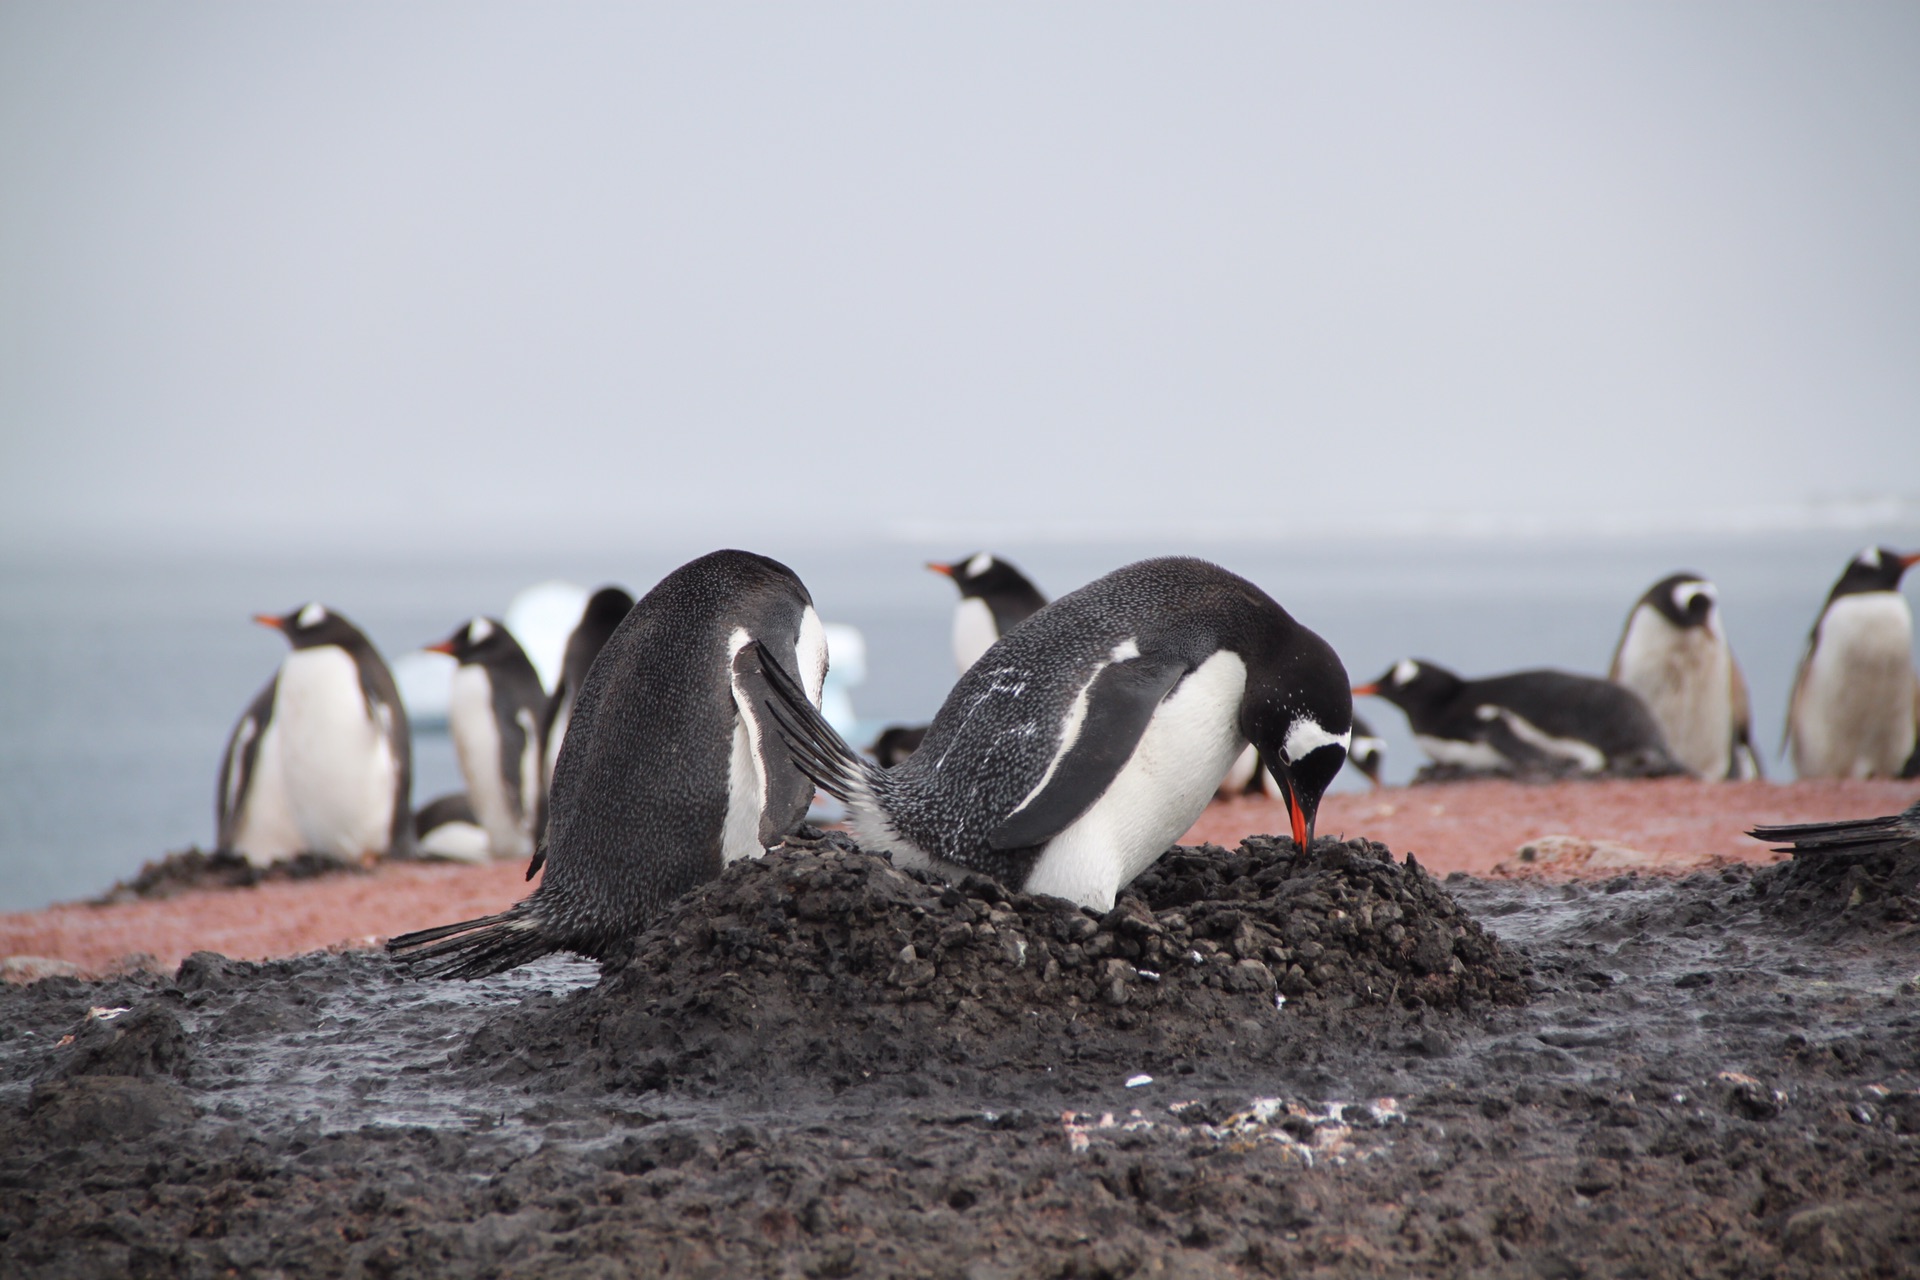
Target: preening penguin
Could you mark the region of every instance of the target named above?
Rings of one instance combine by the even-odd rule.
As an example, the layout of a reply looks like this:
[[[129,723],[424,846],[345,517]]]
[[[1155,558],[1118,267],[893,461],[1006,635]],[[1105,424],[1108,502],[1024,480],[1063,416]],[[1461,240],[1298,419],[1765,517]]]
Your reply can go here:
[[[799,764],[818,785],[847,804],[853,833],[864,848],[889,851],[901,864],[991,874],[1008,885],[1102,909],[1191,825],[1242,748],[1251,740],[1286,792],[1296,841],[1310,842],[1320,797],[1345,760],[1352,711],[1346,676],[1333,650],[1253,584],[1203,560],[1169,557],[1129,565],[1059,599],[1001,638],[959,679],[914,755],[888,771],[864,761],[810,708],[798,688],[770,665],[776,714]]]
[[[1607,771],[1645,776],[1680,772],[1651,713],[1634,693],[1606,681],[1553,670],[1533,670],[1469,681],[1427,660],[1403,659],[1373,682],[1353,688],[1354,695],[1382,697],[1405,711],[1419,746],[1438,764],[1471,771],[1504,772],[1597,773]]]
[[[1658,723],[1673,757],[1694,775],[1709,779],[1736,779],[1761,776],[1762,771],[1751,741],[1751,720],[1746,683],[1726,637],[1713,584],[1697,574],[1680,571],[1653,585],[1631,609],[1609,669],[1609,679],[1638,695]]]
[[[283,616],[257,615],[255,621],[283,632],[294,648],[236,725],[223,759],[217,815],[217,844],[261,865],[304,851],[347,862],[411,851],[411,754],[408,722],[390,671],[366,637],[351,623],[315,601]]]
[[[543,784],[550,785],[554,768],[581,688],[595,658],[634,604],[633,598],[624,588],[609,585],[598,589],[588,600],[566,646],[561,676],[545,708],[541,729],[545,746]]]
[[[962,594],[953,618],[952,645],[958,669],[964,673],[995,641],[1046,605],[1046,599],[1016,567],[983,551],[952,563],[929,562],[927,568],[950,578]]]
[[[529,858],[534,852],[544,790],[543,758],[539,722],[548,700],[537,673],[519,643],[500,620],[477,616],[428,650],[453,656],[459,664],[452,678],[447,721],[474,814],[487,835],[489,852],[496,858]]]
[[[1916,678],[1912,654],[1913,624],[1911,608],[1898,589],[1906,569],[1920,560],[1920,554],[1903,555],[1883,547],[1870,547],[1856,555],[1832,589],[1812,631],[1792,688],[1786,730],[1796,771],[1801,778],[1911,776],[1920,769],[1920,751],[1916,751],[1916,716],[1920,714],[1920,678]]]
[[[768,558],[740,551],[717,551],[664,577],[622,620],[587,674],[555,772],[546,837],[528,876],[545,864],[545,877],[531,895],[503,913],[392,938],[388,949],[427,975],[464,978],[487,976],[564,949],[616,966],[629,956],[634,939],[671,899],[719,875],[727,862],[760,855],[801,823],[813,793],[761,710],[771,696],[765,664],[775,665],[808,705],[817,707],[827,668],[826,636],[806,590],[790,569]]]

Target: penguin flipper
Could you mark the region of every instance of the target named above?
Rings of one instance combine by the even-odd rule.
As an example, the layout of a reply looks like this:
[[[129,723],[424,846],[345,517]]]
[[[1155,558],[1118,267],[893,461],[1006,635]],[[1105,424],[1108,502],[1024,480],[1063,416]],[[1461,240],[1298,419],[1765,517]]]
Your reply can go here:
[[[1078,734],[1056,755],[1034,790],[987,836],[987,847],[996,850],[1024,849],[1042,845],[1076,821],[1100,798],[1131,757],[1159,705],[1189,669],[1181,658],[1139,658],[1110,664],[1100,671],[1084,692],[1084,716]]]
[[[399,963],[418,976],[452,979],[471,979],[491,976],[536,960],[558,949],[543,933],[522,904],[501,913],[395,936],[386,943],[387,952]]]
[[[1740,780],[1747,776],[1742,766],[1743,759],[1751,768],[1753,778],[1764,779],[1765,774],[1760,752],[1755,748],[1752,737],[1751,702],[1748,687],[1738,663],[1729,661],[1730,670],[1733,738],[1729,762],[1729,780]]]
[[[238,835],[239,821],[248,786],[255,770],[262,737],[272,714],[279,676],[277,670],[257,694],[232,731],[222,757],[216,801],[216,850],[231,850]]]

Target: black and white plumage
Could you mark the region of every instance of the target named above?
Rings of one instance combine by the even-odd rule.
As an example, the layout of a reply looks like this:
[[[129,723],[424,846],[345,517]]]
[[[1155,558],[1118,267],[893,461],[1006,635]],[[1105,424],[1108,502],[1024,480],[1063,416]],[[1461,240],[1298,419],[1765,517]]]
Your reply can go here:
[[[1719,780],[1762,776],[1762,769],[1752,743],[1750,707],[1746,682],[1727,640],[1714,584],[1697,574],[1680,571],[1651,586],[1630,611],[1610,665],[1609,679],[1637,694],[1659,724],[1673,758],[1697,777]]]
[[[1898,814],[1850,820],[1757,827],[1747,833],[1755,839],[1782,846],[1775,852],[1791,852],[1797,857],[1804,855],[1868,855],[1884,853],[1920,855],[1920,800]]]
[[[478,822],[487,834],[488,853],[495,858],[529,858],[535,850],[545,788],[540,722],[548,700],[532,662],[509,630],[497,619],[477,616],[428,650],[452,656],[458,664],[451,680],[447,725],[467,788],[467,797]]]
[[[1786,733],[1796,771],[1801,778],[1861,778],[1911,776],[1920,769],[1916,727],[1920,717],[1920,678],[1916,678],[1912,653],[1913,623],[1911,608],[1898,589],[1906,569],[1920,560],[1920,554],[1902,554],[1883,547],[1870,547],[1855,556],[1832,589],[1813,629],[1791,691]]]
[[[1533,670],[1469,681],[1427,660],[1403,659],[1372,683],[1353,688],[1354,695],[1382,697],[1405,711],[1420,748],[1439,765],[1475,772],[1669,774],[1681,771],[1668,752],[1657,722],[1635,694],[1607,681],[1554,670]]]
[[[1236,760],[1218,789],[1220,795],[1230,797],[1260,793],[1277,800],[1284,798],[1283,790],[1272,774],[1261,763],[1258,751],[1249,745]],[[1346,765],[1361,773],[1376,787],[1381,786],[1380,771],[1384,762],[1386,744],[1359,715],[1352,716],[1352,727]]]
[[[567,640],[560,677],[546,706],[541,726],[545,754],[543,781],[549,785],[579,692],[595,658],[634,604],[633,597],[623,587],[608,585],[596,590],[587,600],[580,619]]]
[[[490,855],[489,835],[481,825],[465,791],[440,795],[415,812],[413,822],[416,855],[424,859],[438,859],[473,863],[484,862]]]
[[[635,938],[672,899],[718,876],[727,862],[760,855],[801,822],[814,792],[762,714],[770,695],[764,663],[779,663],[783,681],[804,681],[803,700],[816,707],[828,666],[825,632],[798,577],[775,560],[741,551],[717,551],[671,572],[636,604],[616,629],[587,674],[555,772],[546,838],[527,874],[546,868],[535,892],[504,913],[416,932],[390,940],[389,950],[427,975],[465,978],[486,976],[564,949],[617,966],[629,956]]]
[[[927,568],[950,578],[962,594],[953,617],[952,644],[957,667],[963,673],[997,640],[1047,604],[1045,597],[1015,566],[988,553],[982,552],[949,563],[929,562]]]
[[[306,852],[348,863],[411,851],[411,742],[407,718],[389,669],[363,633],[348,620],[315,601],[281,616],[257,615],[254,621],[282,631],[293,648],[235,726],[223,757],[216,811],[216,844],[220,850],[240,853],[259,866]]]
[[[891,725],[885,728],[867,748],[867,753],[883,768],[892,768],[909,758],[919,747],[924,740],[929,726],[923,725]]]
[[[1131,564],[1059,599],[1002,637],[959,679],[914,755],[888,771],[861,760],[804,701],[790,681],[775,677],[777,715],[801,767],[826,791],[845,802],[857,841],[906,865],[983,872],[1011,886],[1103,908],[1192,824],[1243,747],[1251,739],[1287,792],[1296,840],[1310,841],[1320,797],[1344,761],[1352,711],[1346,675],[1332,649],[1253,584],[1203,560],[1170,557]]]

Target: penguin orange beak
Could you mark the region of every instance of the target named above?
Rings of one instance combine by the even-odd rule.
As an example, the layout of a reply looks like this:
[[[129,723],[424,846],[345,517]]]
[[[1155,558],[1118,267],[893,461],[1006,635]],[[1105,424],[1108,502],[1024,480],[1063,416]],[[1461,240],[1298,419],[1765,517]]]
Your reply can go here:
[[[253,622],[276,630],[284,632],[285,628],[283,620],[277,616],[262,614],[257,614],[252,617]]]
[[[454,648],[454,641],[450,638],[433,644],[422,646],[424,651],[435,652],[452,656]]]
[[[929,570],[950,578],[954,577],[953,567],[948,564],[936,562],[927,562],[925,567]]]
[[[1282,783],[1290,817],[1291,833],[1299,850],[1304,852],[1310,848],[1312,837],[1312,829],[1299,802],[1296,790],[1290,773],[1283,773],[1280,779]]]
[[[1351,692],[1352,696],[1379,696],[1379,689],[1377,682],[1352,687]]]
[[[1903,568],[1909,568],[1920,562],[1920,552],[1897,557]]]

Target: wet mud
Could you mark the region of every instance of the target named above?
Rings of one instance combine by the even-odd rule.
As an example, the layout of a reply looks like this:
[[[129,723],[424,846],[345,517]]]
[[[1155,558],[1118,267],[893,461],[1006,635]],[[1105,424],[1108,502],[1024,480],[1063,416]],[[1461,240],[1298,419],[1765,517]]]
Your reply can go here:
[[[0,995],[0,1273],[23,1276],[410,1275],[1138,1276],[1444,1274],[1590,1276],[1911,1275],[1920,1253],[1920,946],[1909,914],[1916,867],[1816,865],[1568,883],[1432,878],[1375,845],[1323,841],[1303,857],[1284,839],[1174,852],[1104,915],[987,883],[932,884],[828,839],[732,870],[659,922],[621,973],[557,959],[475,984],[415,983],[376,954],[354,953],[254,964],[199,953],[170,977],[53,978]]]

